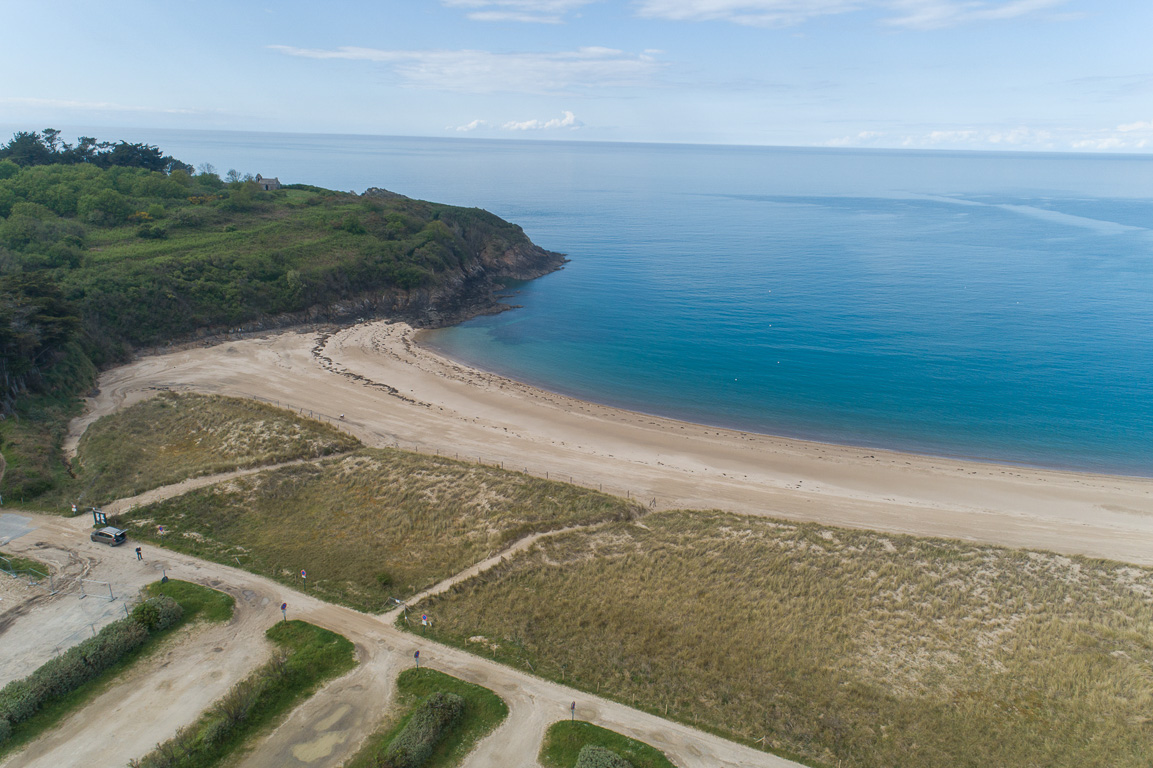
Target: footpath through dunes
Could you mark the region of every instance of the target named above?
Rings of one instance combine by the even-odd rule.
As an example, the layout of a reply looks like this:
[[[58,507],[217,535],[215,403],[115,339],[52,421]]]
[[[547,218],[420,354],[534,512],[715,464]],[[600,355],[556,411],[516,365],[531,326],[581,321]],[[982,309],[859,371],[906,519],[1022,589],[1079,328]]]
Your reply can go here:
[[[263,398],[333,422],[371,446],[391,445],[494,463],[638,498],[659,508],[712,508],[892,532],[945,537],[1153,564],[1153,480],[1011,467],[784,439],[690,424],[592,404],[540,390],[439,357],[417,344],[414,330],[402,323],[370,322],[329,334],[290,332],[147,356],[100,376],[100,393],[90,404],[92,417],[145,397],[159,387]]]
[[[289,619],[300,619],[344,635],[355,644],[362,664],[348,674],[323,686],[318,694],[295,711],[279,728],[252,745],[242,764],[248,768],[286,768],[293,766],[334,768],[357,749],[379,723],[395,693],[396,675],[413,662],[413,653],[419,649],[422,664],[497,692],[511,708],[508,720],[481,743],[464,765],[468,766],[534,767],[544,731],[550,723],[567,717],[573,700],[582,718],[655,746],[683,768],[798,768],[796,764],[659,717],[559,685],[399,630],[390,623],[392,616],[378,617],[324,602],[251,573],[172,552],[164,552],[165,568],[171,577],[213,586],[244,598],[252,630],[237,633],[236,642],[242,644],[281,618],[279,604],[286,601]],[[74,545],[86,530],[87,521],[26,514],[31,538],[58,547]],[[126,723],[137,706],[150,706],[159,711],[163,725],[147,733],[150,741],[134,758],[196,716],[199,710],[186,714],[164,692],[151,699],[143,697],[123,712]],[[98,710],[88,708],[88,725],[67,741],[68,753],[52,751],[58,757],[36,765],[122,764],[126,759],[87,761],[84,741],[102,727]],[[107,559],[131,555],[131,551],[92,550]],[[5,767],[26,765],[24,752],[8,759]]]

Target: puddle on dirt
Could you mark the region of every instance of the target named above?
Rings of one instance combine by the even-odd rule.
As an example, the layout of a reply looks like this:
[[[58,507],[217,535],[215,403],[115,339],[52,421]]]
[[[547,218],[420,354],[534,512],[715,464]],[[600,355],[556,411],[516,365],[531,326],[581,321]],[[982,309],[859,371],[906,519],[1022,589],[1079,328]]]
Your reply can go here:
[[[313,763],[331,755],[336,746],[344,743],[348,738],[349,734],[344,731],[324,734],[314,741],[299,744],[292,747],[292,754],[298,760],[304,763]]]

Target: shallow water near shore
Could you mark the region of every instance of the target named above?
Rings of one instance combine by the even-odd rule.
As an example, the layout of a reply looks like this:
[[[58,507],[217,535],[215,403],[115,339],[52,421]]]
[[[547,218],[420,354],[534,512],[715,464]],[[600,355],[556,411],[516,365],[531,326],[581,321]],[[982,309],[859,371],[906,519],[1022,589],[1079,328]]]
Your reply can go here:
[[[346,190],[380,186],[414,197],[484,208],[521,225],[535,242],[572,258],[565,270],[510,290],[519,309],[430,334],[431,344],[468,363],[566,394],[640,411],[744,430],[824,441],[1012,463],[1153,476],[1153,157],[994,153],[954,153],[484,141],[347,136],[139,131],[122,138],[148,141],[185,160]]]

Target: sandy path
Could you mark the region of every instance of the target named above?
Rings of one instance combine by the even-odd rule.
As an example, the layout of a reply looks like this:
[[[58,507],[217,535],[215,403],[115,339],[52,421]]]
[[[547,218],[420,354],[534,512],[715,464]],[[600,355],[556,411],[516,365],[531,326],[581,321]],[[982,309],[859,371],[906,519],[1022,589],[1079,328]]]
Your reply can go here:
[[[260,612],[260,597],[245,598],[237,594],[237,611],[232,621],[224,625],[201,625],[167,642],[162,650],[135,667],[109,690],[9,761],[8,765],[29,768],[52,768],[87,765],[121,766],[151,750],[158,742],[168,739],[179,727],[189,724],[239,680],[269,656],[269,645],[262,634],[274,617],[266,610]]]
[[[36,529],[5,546],[6,551],[42,558],[60,567],[59,561],[83,564],[86,576],[111,581],[118,598],[110,603],[94,596],[79,600],[76,593],[62,593],[45,604],[37,605],[14,621],[3,637],[4,662],[0,669],[7,678],[20,678],[60,651],[87,636],[88,620],[81,612],[91,607],[108,613],[104,623],[124,616],[124,606],[144,585],[160,578],[163,573],[228,591],[236,597],[236,612],[228,624],[201,625],[181,632],[91,703],[2,765],[45,768],[87,765],[124,765],[172,735],[176,729],[195,720],[204,709],[266,658],[270,650],[263,631],[279,617],[279,591],[262,584],[260,591],[242,587],[234,589],[195,562],[175,559],[170,552],[144,545],[145,560],[137,562],[132,546],[112,548],[89,541],[90,520],[86,515],[70,519],[24,514]],[[83,631],[69,635],[71,642],[61,644],[51,633],[71,630],[78,621]]]
[[[469,757],[469,765],[534,766],[541,736],[549,723],[567,716],[569,704],[575,700],[579,717],[653,744],[682,768],[797,767],[792,763],[676,723],[555,684],[461,651],[398,630],[384,619],[326,603],[253,574],[166,551],[164,564],[170,577],[206,584],[240,596],[234,644],[208,662],[193,663],[182,673],[192,677],[187,689],[195,693],[197,673],[221,667],[220,659],[242,653],[266,627],[280,618],[278,604],[287,601],[289,618],[302,619],[343,634],[355,643],[364,665],[330,683],[244,758],[246,768],[280,768],[297,765],[334,767],[354,752],[381,720],[394,694],[396,674],[413,662],[413,651],[420,650],[423,664],[496,691],[510,704],[510,719]],[[192,720],[213,696],[172,692],[164,686],[163,663],[159,664],[156,684],[135,676],[109,693],[105,709],[111,708],[119,723],[139,723],[140,735],[132,738],[133,755],[126,748],[95,761],[88,758],[107,730],[101,709],[93,705],[75,717],[85,718],[65,735],[60,729],[8,759],[6,766],[28,765],[30,758],[45,766],[116,765],[143,754],[153,744],[171,736],[179,726]],[[77,532],[68,525],[87,525],[81,517],[70,520],[29,514],[36,538],[53,546],[65,546]],[[172,649],[177,658],[185,651],[182,646]],[[252,665],[264,656],[262,647]],[[62,728],[73,727],[73,717]]]
[[[317,351],[318,334],[293,332],[146,357],[101,375],[101,394],[91,402],[86,421],[166,387],[265,398],[333,421],[371,445],[394,445],[497,463],[641,498],[659,507],[718,508],[896,532],[951,537],[1012,546],[1025,546],[1153,564],[1153,480],[1019,468],[791,440],[694,425],[591,404],[539,390],[441,358],[417,345],[408,325],[377,322],[358,325],[325,338]]]

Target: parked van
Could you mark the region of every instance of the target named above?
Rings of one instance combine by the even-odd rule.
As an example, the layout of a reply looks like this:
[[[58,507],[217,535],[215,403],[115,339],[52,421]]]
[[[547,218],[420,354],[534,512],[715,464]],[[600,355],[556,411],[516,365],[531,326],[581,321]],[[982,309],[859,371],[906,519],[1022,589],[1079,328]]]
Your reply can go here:
[[[111,546],[116,546],[122,544],[126,540],[127,532],[124,530],[109,526],[96,531],[91,534],[91,540],[95,542],[106,543]]]

